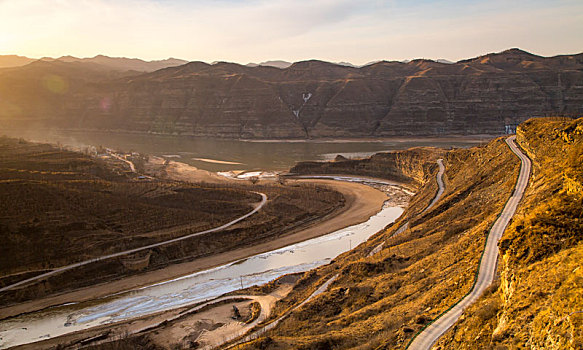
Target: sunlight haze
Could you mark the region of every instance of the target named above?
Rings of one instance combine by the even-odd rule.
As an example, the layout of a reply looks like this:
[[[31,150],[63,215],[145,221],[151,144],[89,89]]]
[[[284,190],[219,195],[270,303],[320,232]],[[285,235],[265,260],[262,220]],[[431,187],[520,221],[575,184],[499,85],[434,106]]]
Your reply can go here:
[[[0,0],[0,54],[15,54],[37,58],[62,56],[91,57],[100,54],[111,56],[137,57],[150,60],[171,57],[209,62],[222,61],[244,63],[278,59],[296,61],[314,58],[330,61],[348,61],[357,65],[380,59],[397,60],[425,58],[457,60],[515,47],[545,56],[581,52],[583,47],[583,4],[579,1],[432,1],[356,1],[336,0],[288,1],[274,0],[268,1],[206,0],[198,1],[168,0],[122,1],[100,0],[89,1]]]

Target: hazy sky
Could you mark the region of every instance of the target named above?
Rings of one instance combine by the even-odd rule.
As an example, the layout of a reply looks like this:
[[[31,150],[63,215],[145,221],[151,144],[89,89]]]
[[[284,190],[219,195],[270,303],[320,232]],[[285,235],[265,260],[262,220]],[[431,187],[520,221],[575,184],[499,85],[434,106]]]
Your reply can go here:
[[[16,54],[34,57],[71,55],[79,57],[90,57],[100,54],[151,59],[172,57],[210,62],[220,60],[244,63],[278,59],[295,61],[314,58],[331,61],[347,61],[358,64],[380,59],[397,60],[419,58],[442,58],[457,60],[516,47],[544,56],[583,52],[583,0],[528,1],[524,0],[459,1],[303,0],[93,0],[0,0],[0,54]]]

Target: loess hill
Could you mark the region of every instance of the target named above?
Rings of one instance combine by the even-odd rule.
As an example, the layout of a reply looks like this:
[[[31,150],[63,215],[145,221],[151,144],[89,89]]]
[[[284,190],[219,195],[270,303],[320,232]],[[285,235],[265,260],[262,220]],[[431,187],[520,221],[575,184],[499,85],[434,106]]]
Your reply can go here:
[[[32,143],[0,136],[0,238],[0,287],[64,265],[165,240],[222,225],[251,211],[261,198],[255,191],[266,193],[269,200],[262,210],[245,220],[225,230],[160,247],[125,258],[118,258],[91,264],[51,277],[41,283],[2,293],[2,304],[25,300],[167,266],[172,263],[187,261],[275,238],[279,235],[307,224],[342,207],[344,202],[341,194],[330,189],[304,184],[204,184],[198,184],[155,179],[142,181],[137,175],[123,169],[124,163],[107,162],[76,152],[61,149],[51,145]],[[132,259],[146,261],[136,268],[129,263]]]
[[[550,121],[535,119],[522,124],[517,133],[517,141],[533,162],[532,178],[519,211],[500,242],[499,282],[474,305],[467,310],[463,318],[438,344],[445,349],[469,349],[482,348],[505,349],[523,348],[542,349],[578,349],[583,347],[583,273],[581,266],[583,259],[583,120],[558,119]]]
[[[309,163],[296,167],[321,172],[334,167],[333,172],[360,167],[366,173],[373,162],[410,158],[411,162],[386,172],[388,178],[395,174],[417,178],[418,192],[400,220],[353,250],[338,257],[330,264],[306,273],[288,296],[277,303],[274,318],[284,314],[332,276],[339,275],[326,291],[292,314],[258,340],[239,346],[246,349],[404,349],[415,334],[471,290],[488,231],[512,193],[521,163],[501,137],[482,147],[453,150],[422,158],[416,150],[376,156],[368,160],[319,164]],[[570,349],[581,348],[583,339],[583,272],[580,267],[583,256],[582,234],[583,228],[583,119],[533,119],[522,124],[518,130],[518,142],[533,161],[533,175],[526,195],[515,217],[500,242],[501,256],[497,280],[476,303],[465,312],[461,319],[436,345],[443,349],[512,349],[519,348]],[[429,211],[422,212],[436,192],[435,176],[437,169],[434,161],[438,156],[444,158],[446,190],[441,200]],[[404,221],[410,221],[409,229],[399,235],[393,235]],[[382,242],[382,249],[370,257],[370,252]],[[422,178],[416,169],[423,169]]]
[[[222,62],[211,65],[201,62],[192,62],[147,73],[120,70],[99,60],[79,61],[37,61],[21,67],[0,69],[0,125],[7,129],[32,126],[92,130],[173,134],[234,138],[299,138],[392,136],[396,135],[499,134],[505,132],[505,126],[512,126],[532,116],[575,115],[582,112],[583,96],[583,54],[541,57],[515,48],[449,64],[421,59],[405,63],[384,61],[357,68],[314,60],[295,63],[284,69],[265,66],[251,67]]]

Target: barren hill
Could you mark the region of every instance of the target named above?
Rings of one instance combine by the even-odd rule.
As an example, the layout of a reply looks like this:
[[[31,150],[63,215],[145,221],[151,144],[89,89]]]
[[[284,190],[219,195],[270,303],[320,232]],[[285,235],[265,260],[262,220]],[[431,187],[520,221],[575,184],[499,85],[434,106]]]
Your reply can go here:
[[[27,57],[15,55],[0,55],[0,68],[15,67],[22,66],[29,63],[34,61],[35,60]]]
[[[149,72],[168,67],[181,65],[187,63],[187,61],[174,58],[170,58],[162,60],[146,61],[137,58],[115,57],[111,57],[103,55],[99,55],[89,58],[79,58],[68,55],[57,58],[45,57],[39,60],[44,61],[77,62],[102,65],[105,68],[115,70],[126,71]],[[12,55],[0,55],[0,68],[16,67],[20,67],[38,60],[36,59],[22,56]]]
[[[441,199],[428,211],[422,210],[436,193],[434,156],[421,156],[418,150],[399,151],[362,160],[342,160],[332,163],[306,163],[295,169],[320,173],[328,171],[352,174],[354,169],[360,169],[361,173],[398,179],[407,176],[418,178],[419,190],[401,219],[354,249],[334,259],[330,264],[304,274],[291,293],[276,305],[274,319],[292,309],[332,276],[337,276],[324,292],[283,319],[274,329],[240,348],[249,349],[406,349],[412,337],[471,290],[488,232],[510,196],[518,174],[518,162],[501,137],[484,146],[439,153],[445,164],[445,191]],[[499,243],[498,273],[494,282],[475,303],[466,309],[460,319],[435,345],[435,349],[578,349],[583,343],[583,273],[580,268],[583,251],[582,235],[583,199],[583,119],[552,118],[530,120],[520,125],[517,134],[517,142],[533,163],[531,179],[517,212]],[[397,229],[407,220],[409,228],[399,234]],[[387,169],[382,175],[378,169]]]
[[[48,93],[42,83],[42,77],[52,74],[75,81],[78,74],[54,73],[51,66],[32,77],[26,74],[27,67],[0,72],[0,87],[3,98],[0,102],[0,124],[11,126],[36,120],[41,124],[67,128],[92,129],[237,138],[284,138],[367,137],[374,136],[503,133],[506,125],[514,125],[530,117],[562,114],[575,115],[583,113],[583,54],[551,57],[542,57],[515,49],[448,64],[427,60],[414,60],[407,63],[382,61],[358,68],[314,60],[295,63],[284,69],[266,66],[251,67],[224,62],[211,65],[200,62],[193,62],[148,73],[123,77],[91,79],[66,91]],[[46,104],[39,105],[38,96],[49,93],[50,99]],[[72,65],[79,62],[59,62]]]

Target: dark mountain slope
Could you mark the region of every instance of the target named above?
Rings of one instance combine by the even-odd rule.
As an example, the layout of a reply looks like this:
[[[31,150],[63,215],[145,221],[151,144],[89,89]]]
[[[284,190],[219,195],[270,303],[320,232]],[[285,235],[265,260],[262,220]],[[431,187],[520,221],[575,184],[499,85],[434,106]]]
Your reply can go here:
[[[350,67],[314,60],[295,63],[285,69],[263,66],[251,67],[222,62],[211,65],[200,62],[194,62],[149,73],[127,77],[98,77],[86,82],[65,96],[54,96],[61,101],[56,107],[53,100],[41,100],[38,96],[48,93],[38,87],[37,77],[26,77],[25,68],[0,72],[0,85],[3,91],[1,124],[11,126],[27,118],[38,119],[41,115],[56,127],[240,138],[366,137],[371,136],[503,133],[506,125],[516,124],[532,116],[559,115],[577,115],[583,113],[583,54],[547,58],[512,49],[450,64],[426,60],[416,60],[406,63],[381,61],[361,68]],[[19,82],[24,93],[13,91],[13,81],[20,73]],[[64,80],[76,81],[79,73],[71,74],[63,73]],[[29,104],[35,104],[35,112],[27,110]],[[27,111],[19,114],[19,108]]]

